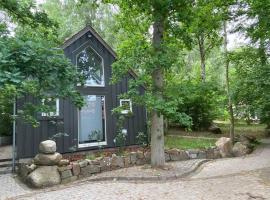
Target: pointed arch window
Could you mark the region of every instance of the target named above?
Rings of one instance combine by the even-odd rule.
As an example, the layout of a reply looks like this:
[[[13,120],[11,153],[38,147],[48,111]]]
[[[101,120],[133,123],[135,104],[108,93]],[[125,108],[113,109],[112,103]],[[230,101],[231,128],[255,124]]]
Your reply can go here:
[[[104,69],[103,60],[101,56],[95,51],[90,47],[87,47],[77,55],[77,60],[76,58],[77,65],[77,69],[80,73],[84,75],[86,79],[85,85],[87,86],[91,86],[96,87],[94,86],[100,87],[105,86],[104,77]]]

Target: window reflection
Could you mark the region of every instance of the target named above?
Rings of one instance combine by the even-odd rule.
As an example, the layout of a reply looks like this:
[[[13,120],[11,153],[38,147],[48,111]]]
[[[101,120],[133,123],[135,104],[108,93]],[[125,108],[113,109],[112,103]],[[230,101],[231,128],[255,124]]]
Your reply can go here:
[[[86,105],[80,110],[79,115],[79,144],[84,144],[96,142],[101,142],[105,141],[105,96],[88,95],[84,96],[86,103]]]
[[[85,76],[86,80],[86,86],[104,86],[104,79],[103,64],[102,59],[92,48],[88,47],[87,46],[77,57],[77,69]]]

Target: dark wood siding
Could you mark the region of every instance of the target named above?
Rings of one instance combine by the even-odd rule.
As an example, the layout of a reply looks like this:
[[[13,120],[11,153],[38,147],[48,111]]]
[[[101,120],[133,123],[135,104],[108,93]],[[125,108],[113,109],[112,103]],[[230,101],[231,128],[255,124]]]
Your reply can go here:
[[[57,152],[64,153],[75,151],[93,149],[98,148],[96,147],[78,148],[78,109],[68,100],[61,99],[60,102],[60,116],[55,119],[56,124],[51,122],[51,119],[37,115],[40,125],[38,128],[33,128],[32,126],[21,121],[18,121],[16,128],[17,140],[17,154],[19,158],[32,157],[38,152],[38,146],[41,141],[52,138],[56,133],[64,133],[69,136],[62,136],[55,138],[57,145]],[[116,135],[116,117],[112,115],[112,109],[120,105],[118,96],[123,93],[127,92],[128,88],[128,80],[134,78],[130,73],[120,82],[114,85],[110,85],[110,80],[112,72],[111,64],[116,60],[113,55],[92,34],[90,38],[88,38],[89,32],[80,37],[69,46],[64,49],[65,55],[70,58],[73,64],[76,65],[76,55],[87,46],[91,46],[103,59],[104,65],[105,87],[77,87],[81,94],[94,95],[105,95],[106,121],[107,147],[114,147],[114,143],[113,141]],[[133,116],[129,118],[125,124],[125,128],[128,130],[127,145],[132,145],[136,143],[136,136],[139,131],[146,131],[146,111],[144,107],[140,106],[133,106]],[[34,102],[36,101],[32,98],[28,96],[17,101],[17,108],[20,109],[25,102]],[[143,93],[145,89],[141,88],[141,93]]]

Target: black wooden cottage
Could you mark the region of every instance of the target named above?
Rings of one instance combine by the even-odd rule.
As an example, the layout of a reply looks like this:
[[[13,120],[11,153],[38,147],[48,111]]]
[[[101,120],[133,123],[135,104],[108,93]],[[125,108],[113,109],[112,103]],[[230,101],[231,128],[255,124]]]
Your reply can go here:
[[[146,111],[144,107],[138,106],[134,106],[130,99],[119,99],[118,96],[128,91],[128,79],[136,79],[136,74],[130,71],[125,78],[117,84],[113,85],[110,84],[110,79],[112,75],[112,70],[111,66],[116,58],[116,54],[112,49],[100,36],[92,27],[86,27],[73,36],[64,43],[63,47],[65,55],[71,60],[75,67],[87,77],[86,86],[78,86],[78,89],[84,97],[87,103],[81,110],[77,109],[69,100],[57,99],[55,102],[56,111],[52,113],[38,113],[38,119],[41,125],[36,128],[19,120],[16,126],[16,135],[17,157],[22,158],[33,157],[38,151],[39,142],[51,138],[55,138],[57,145],[57,151],[61,153],[97,149],[100,145],[104,148],[115,147],[114,140],[116,133],[116,117],[111,113],[112,109],[122,104],[127,104],[133,115],[127,119],[123,130],[127,135],[126,145],[132,145],[136,143],[136,135],[140,132],[146,132]],[[17,102],[17,108],[19,108],[26,102],[34,102],[35,100],[27,95],[24,99]],[[55,137],[57,133],[66,133],[68,136]],[[140,93],[144,94],[144,88],[140,88]]]

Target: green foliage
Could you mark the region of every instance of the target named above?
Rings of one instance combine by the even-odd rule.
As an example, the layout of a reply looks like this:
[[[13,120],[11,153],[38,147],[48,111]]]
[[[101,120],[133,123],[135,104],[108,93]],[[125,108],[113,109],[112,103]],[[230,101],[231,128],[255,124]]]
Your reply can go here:
[[[85,158],[89,160],[95,160],[96,158],[95,154],[87,154]]]
[[[6,106],[13,102],[15,98],[21,98],[26,95],[30,95],[36,99],[36,104],[24,103],[24,109],[17,113],[25,119],[37,125],[34,116],[35,113],[44,111],[53,110],[53,108],[49,109],[47,105],[42,105],[41,101],[42,99],[57,98],[70,98],[75,105],[79,107],[83,106],[83,100],[76,89],[76,84],[83,81],[82,77],[77,73],[75,68],[64,55],[61,49],[49,45],[53,43],[45,39],[37,38],[28,38],[25,36],[19,37],[21,36],[12,37],[2,36],[0,40],[0,108],[2,113]]]
[[[0,109],[3,112],[0,115],[0,136],[5,136],[12,135],[12,123],[13,119],[11,115],[8,114],[11,113],[12,113],[13,104],[10,104],[10,102],[3,102],[5,106]],[[1,99],[0,101],[1,103]]]
[[[250,117],[255,114],[259,117],[262,123],[270,124],[270,109],[269,105],[270,89],[270,81],[269,77],[270,71],[270,66],[268,62],[262,65],[261,61],[261,57],[259,52],[257,48],[248,47],[239,49],[232,54],[231,57],[232,62],[235,67],[236,71],[234,81],[234,100],[237,107],[235,108],[244,109],[245,116]]]
[[[176,114],[183,112],[191,118],[192,124],[192,129],[196,130],[200,130],[207,129],[210,125],[214,119],[221,115],[222,110],[222,104],[224,100],[223,98],[222,91],[217,87],[215,83],[207,82],[205,83],[188,81],[178,82],[171,80],[166,90],[169,100],[177,102],[177,109],[175,112]],[[181,121],[177,121],[173,118],[169,118],[172,123],[176,123],[182,126],[187,127]]]
[[[119,147],[119,153],[122,154],[123,152],[123,147],[125,146],[127,137],[127,133],[123,132],[124,126],[124,124],[126,120],[126,118],[132,115],[132,113],[130,112],[124,115],[122,111],[126,108],[124,107],[119,106],[119,107],[113,109],[112,112],[116,117],[117,122],[116,125],[116,131],[117,129],[116,135],[114,139],[114,141],[115,145]]]
[[[0,9],[6,11],[4,12],[8,13],[8,16],[12,18],[13,22],[17,23],[22,24],[25,26],[29,26],[33,29],[43,29],[44,33],[44,36],[48,34],[52,31],[55,35],[58,24],[53,21],[53,20],[49,19],[46,13],[37,8],[35,1],[31,0],[1,0],[0,3]]]
[[[42,9],[48,14],[48,16],[59,24],[57,31],[60,41],[63,41],[83,28],[87,25],[91,25],[111,46],[115,46],[117,44],[118,40],[115,39],[116,35],[114,33],[115,19],[114,21],[116,9],[109,4],[104,4],[103,2],[94,0],[83,1],[65,0],[50,0],[41,5]]]
[[[137,137],[136,135],[136,140],[137,144],[144,148],[145,147],[149,145],[148,136],[146,133],[142,132],[138,132]]]
[[[269,28],[270,24],[269,20],[270,18],[270,2],[267,0],[242,0],[238,10],[238,14],[239,18],[243,16],[250,21],[249,22],[249,23],[244,24],[240,22],[237,27],[236,31],[241,31],[241,32],[246,34],[246,36],[250,38],[252,43],[255,44],[259,44],[259,50],[260,56],[264,63],[267,59],[267,51],[269,51],[270,47],[269,42],[270,32]]]

